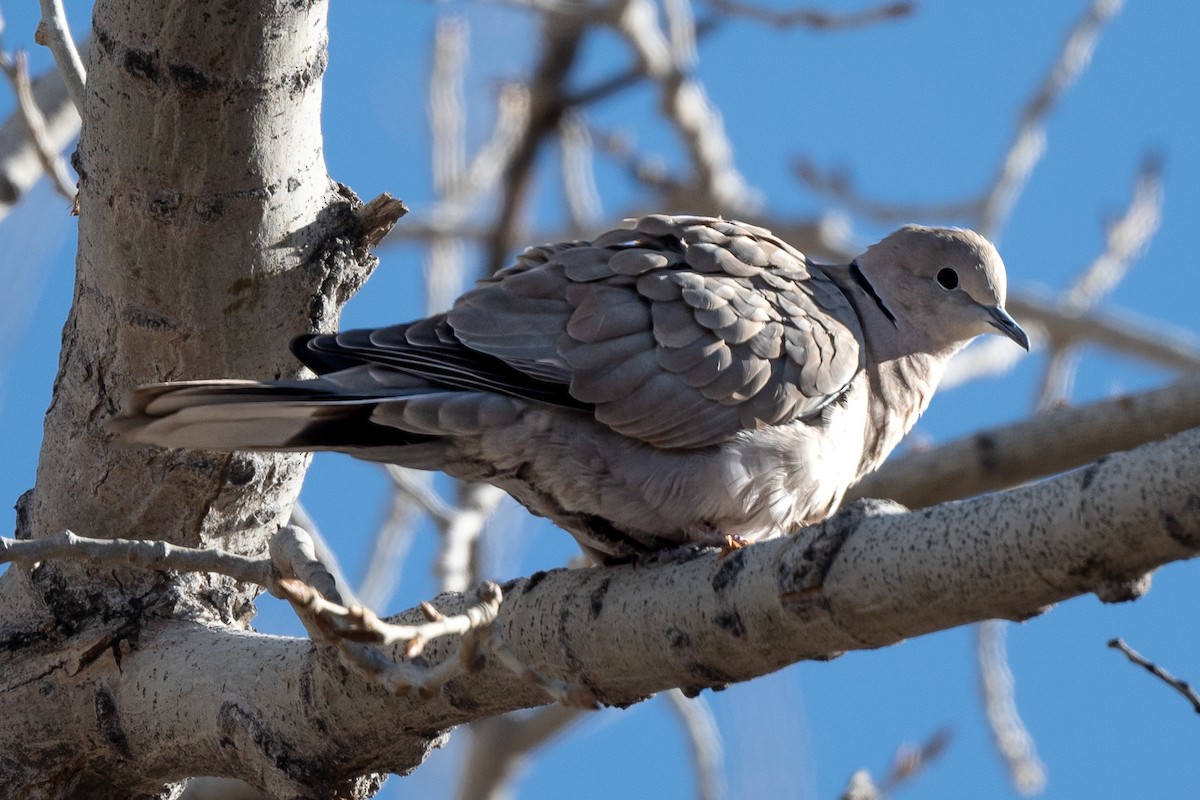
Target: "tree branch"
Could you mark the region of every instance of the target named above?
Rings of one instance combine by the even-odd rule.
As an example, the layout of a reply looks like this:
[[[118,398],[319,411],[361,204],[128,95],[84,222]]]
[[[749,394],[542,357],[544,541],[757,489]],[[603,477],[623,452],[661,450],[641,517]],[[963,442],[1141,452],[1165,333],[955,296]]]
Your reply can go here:
[[[1086,464],[1109,453],[1126,449],[1200,425],[1200,378],[1191,378],[1172,385],[1138,395],[1123,396],[1082,406],[1051,409],[1012,425],[990,429],[927,450],[912,452],[890,459],[879,470],[863,479],[847,493],[847,501],[864,497],[888,498],[915,509],[1004,488]]]
[[[965,219],[990,239],[998,236],[1016,200],[1045,151],[1045,119],[1087,66],[1102,29],[1120,10],[1123,0],[1094,0],[1066,36],[1058,57],[1025,105],[1019,117],[1013,139],[1003,157],[991,182],[977,195],[952,202],[899,204],[878,202],[866,198],[856,191],[847,175],[841,172],[824,173],[806,159],[798,159],[795,168],[798,177],[813,190],[837,200],[854,212],[881,222],[892,223],[922,218]]]
[[[707,0],[714,10],[726,15],[765,23],[777,28],[806,27],[821,30],[842,30],[863,27],[908,16],[915,10],[917,4],[909,2],[892,2],[854,12],[836,13],[807,9],[778,10],[755,5],[741,0]]]
[[[536,159],[547,137],[555,131],[568,107],[566,89],[568,76],[578,56],[589,18],[585,9],[573,7],[544,12],[541,56],[532,76],[529,89],[530,103],[524,131],[505,164],[500,207],[486,237],[485,274],[491,274],[503,267],[519,229],[518,221],[530,186]]]
[[[1113,638],[1108,643],[1108,647],[1115,649],[1124,654],[1131,663],[1141,667],[1155,677],[1181,694],[1192,706],[1196,712],[1200,714],[1200,695],[1188,682],[1176,678],[1160,666],[1146,659],[1130,647],[1121,638]]]
[[[666,565],[557,570],[510,582],[493,631],[511,656],[544,681],[579,686],[607,704],[626,705],[675,685],[692,692],[758,676],[802,659],[826,659],[847,650],[876,648],[924,633],[989,618],[1025,619],[1066,598],[1093,591],[1108,600],[1130,599],[1146,588],[1145,574],[1166,562],[1200,555],[1199,431],[1193,430],[1036,485],[909,514],[889,504],[859,504],[793,536],[758,544],[719,559],[710,551]],[[91,708],[101,703],[108,730],[121,730],[120,752],[147,782],[195,774],[222,774],[297,797],[324,797],[357,775],[377,770],[412,770],[451,725],[548,701],[544,691],[492,653],[473,671],[459,672],[433,698],[396,697],[339,666],[337,660],[301,640],[256,636],[216,627],[165,619],[143,628],[137,640],[120,648],[120,674],[97,683],[80,664],[97,662],[95,633],[88,633],[2,674],[7,701],[38,707],[47,680],[53,680],[55,707]],[[7,763],[23,763],[37,752],[37,737],[8,736],[0,744]],[[95,719],[55,719],[57,742],[94,736]],[[436,669],[459,648],[449,639],[430,641],[424,659]],[[446,614],[460,613],[472,600],[448,594],[435,601]],[[116,651],[104,643],[97,668]],[[405,614],[400,622],[420,620],[418,611]]]
[[[996,748],[1005,763],[1010,781],[1017,792],[1025,797],[1040,794],[1046,783],[1045,767],[1037,755],[1034,741],[1023,721],[1016,706],[1014,679],[1008,664],[1005,644],[1006,624],[1003,620],[987,620],[976,627],[977,642],[976,649],[980,687],[986,719]]]
[[[75,189],[65,163],[49,138],[46,121],[37,105],[32,88],[25,54],[19,51],[13,55],[0,51],[0,71],[4,72],[11,84],[18,104],[18,110],[30,140],[33,144],[43,171],[50,178],[58,192],[69,201],[75,201]]]
[[[82,115],[86,97],[86,68],[71,36],[62,0],[39,0],[42,16],[34,39],[51,50],[70,97],[77,111]]]
[[[3,219],[44,173],[43,158],[38,146],[28,135],[26,122],[19,110],[0,126],[0,219]],[[67,93],[67,89],[59,72],[53,68],[32,80],[31,85],[34,105],[38,108],[44,124],[44,148],[58,155],[79,134],[80,118]],[[86,52],[90,47],[90,37],[79,46]]]

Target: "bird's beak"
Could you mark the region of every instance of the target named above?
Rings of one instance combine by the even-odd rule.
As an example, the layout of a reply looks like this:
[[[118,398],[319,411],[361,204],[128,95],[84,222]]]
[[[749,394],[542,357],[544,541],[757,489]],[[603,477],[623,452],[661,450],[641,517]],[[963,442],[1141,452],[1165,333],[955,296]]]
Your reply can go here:
[[[1027,351],[1030,349],[1030,341],[1027,333],[1023,330],[1012,316],[1000,306],[998,305],[986,309],[991,317],[988,322]]]

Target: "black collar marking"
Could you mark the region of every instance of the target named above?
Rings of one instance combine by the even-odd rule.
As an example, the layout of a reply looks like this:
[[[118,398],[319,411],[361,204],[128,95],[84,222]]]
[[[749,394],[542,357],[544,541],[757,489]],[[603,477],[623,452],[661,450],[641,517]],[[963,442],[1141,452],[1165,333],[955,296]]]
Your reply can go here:
[[[856,260],[850,263],[850,272],[852,277],[859,287],[865,291],[888,319],[894,326],[898,327],[897,320],[893,313],[888,309],[874,288],[866,278],[859,267]]]

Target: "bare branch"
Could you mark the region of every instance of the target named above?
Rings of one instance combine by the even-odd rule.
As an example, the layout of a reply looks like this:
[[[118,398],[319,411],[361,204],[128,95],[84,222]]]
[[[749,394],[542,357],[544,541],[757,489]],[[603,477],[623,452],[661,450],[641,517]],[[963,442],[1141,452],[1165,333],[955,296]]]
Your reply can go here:
[[[1161,667],[1146,659],[1127,645],[1121,638],[1113,638],[1108,643],[1108,647],[1119,650],[1134,664],[1140,666],[1185,697],[1196,712],[1200,715],[1200,694],[1186,681],[1176,678]]]
[[[662,11],[666,26],[666,33],[672,61],[680,68],[686,70],[694,69],[698,60],[696,24],[690,0],[662,0]]]
[[[936,730],[921,746],[902,745],[898,750],[893,760],[893,766],[880,785],[880,791],[885,794],[889,793],[918,777],[928,766],[942,755],[950,744],[951,737],[949,729]]]
[[[560,121],[568,106],[565,87],[568,76],[578,56],[580,44],[590,17],[581,9],[565,12],[548,12],[543,17],[541,55],[530,82],[530,106],[526,124],[518,142],[504,166],[502,196],[499,208],[486,239],[485,273],[490,274],[502,268],[519,233],[519,218],[529,190],[536,158],[548,136],[557,130]]]
[[[471,564],[473,548],[486,522],[504,495],[503,491],[489,484],[475,483],[461,484],[461,494],[457,508],[446,502],[434,490],[430,482],[416,471],[393,465],[386,466],[397,490],[405,495],[431,517],[443,539],[443,543],[435,570],[438,574],[444,591],[464,591],[474,580]]]
[[[970,497],[1076,467],[1112,452],[1122,450],[1200,425],[1200,378],[1190,378],[1164,388],[1080,406],[1047,410],[1028,420],[980,432],[927,450],[909,453],[891,459],[849,491],[846,500],[864,497],[889,498],[915,509],[954,499]]]
[[[658,695],[666,701],[679,720],[688,741],[696,783],[696,797],[700,800],[720,800],[726,797],[727,793],[722,776],[723,747],[716,721],[706,701],[699,696],[689,698],[676,688]]]
[[[1200,519],[1194,501],[1200,432],[1192,431],[1033,486],[910,514],[886,504],[861,504],[798,534],[744,548],[721,560],[710,554],[659,566],[552,571],[512,582],[491,632],[509,649],[512,662],[563,687],[582,686],[604,703],[627,704],[674,685],[693,690],[761,675],[801,659],[882,646],[924,633],[987,618],[1023,618],[1067,597],[1131,582],[1163,563],[1200,554]],[[452,724],[547,702],[545,689],[494,656],[461,662],[479,651],[447,638],[432,642],[424,659],[454,677],[452,692],[395,697],[341,669],[326,650],[303,641],[250,634],[168,618],[141,630],[136,649],[124,655],[112,700],[121,719],[148,719],[147,728],[132,729],[131,753],[150,752],[156,760],[139,762],[146,781],[178,769],[176,761],[160,758],[185,746],[194,774],[225,774],[269,787],[278,796],[314,796],[300,772],[271,758],[278,750],[253,746],[258,719],[271,720],[270,738],[330,767],[322,785],[379,768],[400,772],[415,767]],[[46,661],[32,660],[3,675],[6,699],[37,711],[95,700],[95,670],[82,670],[47,698],[30,675],[46,675]],[[95,720],[63,719],[71,738],[95,736]],[[437,601],[446,614],[459,612],[473,601],[449,594]],[[637,637],[638,647],[629,647],[631,629],[677,631],[677,635]],[[164,676],[164,653],[187,653]],[[65,643],[67,653],[95,644],[90,641]],[[312,687],[312,691],[278,691],[281,684]],[[737,613],[736,633],[720,622]],[[234,703],[222,685],[240,687]],[[32,750],[16,742],[11,758]],[[345,742],[353,742],[354,758],[346,759]],[[377,649],[349,644],[387,660]],[[63,648],[47,655],[61,665]],[[233,736],[237,749],[221,748]]]
[[[793,168],[798,178],[813,191],[836,201],[852,213],[883,223],[894,224],[919,219],[947,219],[970,218],[977,217],[983,205],[978,198],[936,203],[899,203],[875,201],[864,196],[855,188],[849,174],[844,170],[823,171],[807,158],[800,158],[794,163]]]
[[[1044,331],[1045,336],[1061,346],[1067,343],[1093,343],[1125,355],[1173,369],[1192,371],[1200,371],[1200,341],[1191,331],[1140,318],[1127,312],[1080,312],[1062,308],[1052,300],[1027,293],[1018,293],[1007,298],[1006,307],[1022,324],[1031,323]]]
[[[86,68],[71,36],[62,0],[40,0],[42,18],[35,35],[35,41],[51,50],[76,110],[81,114],[85,104]]]
[[[400,573],[401,566],[415,536],[415,505],[410,496],[401,491],[393,491],[385,518],[378,527],[367,562],[366,573],[359,584],[357,594],[362,604],[374,608],[385,608],[390,601]]]
[[[1058,58],[1020,115],[1015,136],[988,191],[984,194],[979,217],[979,231],[990,238],[996,238],[1005,223],[1016,200],[1045,150],[1045,121],[1063,95],[1068,91],[1088,65],[1102,29],[1121,9],[1124,0],[1094,0],[1067,35]]]
[[[944,392],[977,380],[1004,375],[1012,370],[1028,354],[1010,340],[994,337],[980,337],[949,360],[939,385],[939,391]],[[1021,318],[1022,326],[1030,336],[1032,352],[1037,352],[1042,346],[1046,338],[1044,331],[1036,325]],[[1011,312],[1015,304],[1011,299],[1006,305]]]
[[[572,112],[565,115],[559,127],[559,139],[562,156],[562,175],[564,192],[570,214],[571,228],[579,235],[594,228],[603,213],[600,195],[596,187],[594,169],[594,150],[591,134],[580,114]]]
[[[0,50],[0,67],[12,85],[18,106],[18,110],[29,137],[34,146],[43,170],[51,179],[57,191],[68,201],[74,201],[76,192],[65,163],[49,139],[46,120],[37,106],[28,72],[26,55],[19,51],[12,56]]]
[[[444,525],[439,525],[443,540],[434,569],[443,591],[463,591],[478,579],[479,570],[475,562],[476,545],[488,520],[505,494],[501,489],[486,483],[460,483],[459,503]]]
[[[425,513],[431,517],[440,530],[451,525],[456,510],[439,496],[432,486],[432,474],[390,464],[384,467],[392,479],[397,491],[401,492],[411,500]]]
[[[464,18],[453,16],[440,17],[435,28],[428,103],[431,140],[431,159],[434,190],[444,198],[461,182],[466,163],[465,118],[463,98],[463,84],[469,41],[469,26]]]
[[[1105,250],[1064,293],[1059,305],[1069,312],[1083,312],[1095,306],[1116,286],[1143,252],[1159,226],[1161,219],[1162,193],[1161,171],[1157,159],[1147,158],[1141,167],[1130,204],[1123,216],[1110,226],[1107,232]],[[1037,405],[1042,409],[1063,401],[1068,397],[1073,380],[1076,357],[1070,341],[1061,344],[1051,339],[1052,354],[1044,372]]]
[[[632,143],[625,135],[618,133],[610,133],[600,136],[601,150],[624,169],[632,179],[647,188],[665,195],[684,192],[685,187],[680,181],[670,176],[664,163],[660,158],[645,157],[635,151]]]
[[[622,0],[614,9],[614,25],[634,49],[642,69],[660,88],[660,106],[663,113],[675,126],[688,152],[690,164],[695,171],[695,188],[701,197],[689,199],[692,208],[711,212],[751,210],[758,204],[753,192],[733,163],[733,152],[718,111],[709,101],[701,83],[688,74],[691,65],[676,61],[676,52],[686,50],[684,46],[674,48],[659,24],[657,11],[650,0]]]
[[[288,526],[293,530],[282,530],[272,538],[276,540],[284,536],[297,536],[296,531],[305,535],[311,543],[311,559],[319,564],[332,582],[335,593],[325,595],[337,602],[352,604],[360,602],[346,577],[335,552],[330,546],[304,505],[298,500],[293,506]],[[306,579],[302,574],[291,573],[320,590],[320,585]]]
[[[795,164],[796,175],[814,191],[833,198],[854,212],[877,221],[891,223],[923,218],[966,219],[985,236],[994,239],[998,237],[1016,200],[1045,150],[1045,120],[1066,91],[1072,86],[1087,65],[1103,27],[1120,9],[1123,0],[1094,0],[1067,36],[1059,56],[1020,114],[1013,139],[989,185],[977,195],[953,202],[922,204],[900,204],[879,202],[868,199],[855,190],[848,176],[842,172],[823,173],[805,158]]]
[[[1046,782],[1045,768],[1037,756],[1033,740],[1021,719],[1015,703],[1013,676],[1008,666],[1005,645],[1006,622],[991,619],[976,626],[977,638],[976,649],[985,714],[997,749],[1008,769],[1010,779],[1016,791],[1025,796],[1040,794]]]
[[[443,200],[462,183],[466,160],[465,115],[462,96],[465,65],[468,48],[468,27],[464,18],[443,17],[438,20],[435,32],[429,91],[430,150],[435,193]],[[425,266],[426,292],[426,309],[428,313],[435,313],[449,307],[462,288],[462,243],[447,224],[446,235],[431,240]]]
[[[68,96],[66,87],[59,72],[53,68],[32,81],[33,108],[37,108],[43,122],[44,133],[36,144],[28,134],[27,124],[20,109],[0,126],[0,218],[1,220],[45,172],[43,151],[59,154],[79,134],[80,118]],[[79,46],[85,50],[91,45],[89,38]]]
[[[898,2],[886,3],[856,12],[834,13],[810,9],[779,10],[760,6],[740,0],[707,0],[708,4],[716,11],[726,15],[765,23],[777,28],[806,27],[821,30],[843,30],[864,27],[909,16],[915,9],[917,4],[909,2]]]
[[[310,585],[292,578],[284,578],[277,583],[281,596],[316,620],[326,642],[346,641],[385,646],[400,643],[405,645],[405,656],[411,659],[420,654],[429,641],[444,636],[460,636],[470,631],[486,627],[494,621],[502,601],[502,593],[498,585],[486,581],[478,589],[479,602],[460,613],[448,616],[441,614],[429,603],[420,604],[428,622],[417,625],[401,625],[383,621],[369,609],[361,606],[347,607],[326,599]]]
[[[1106,249],[1064,293],[1063,304],[1069,308],[1085,308],[1093,306],[1110,293],[1142,254],[1161,224],[1163,193],[1161,166],[1157,159],[1152,157],[1145,160],[1139,171],[1130,204],[1124,214],[1108,228],[1106,236]]]
[[[352,599],[340,595],[338,581],[319,553],[317,544],[312,535],[305,529],[293,523],[282,527],[271,539],[269,545],[270,558],[282,578],[292,579],[335,603],[352,603]],[[276,584],[270,584],[267,589],[277,596],[283,596]]]
[[[529,119],[531,102],[528,87],[510,83],[502,86],[499,95],[496,122],[491,135],[476,153],[461,183],[450,188],[444,202],[461,204],[467,208],[471,200],[476,199],[493,188],[521,140],[521,136]]]
[[[117,566],[131,566],[145,569],[219,573],[246,583],[268,586],[275,579],[270,560],[241,555],[217,549],[191,548],[153,540],[101,539],[82,537],[67,530],[41,539],[18,540],[0,537],[0,563],[12,562],[30,570],[47,559],[80,559]]]
[[[462,777],[457,794],[458,800],[496,800],[510,796],[509,784],[538,748],[559,735],[583,716],[585,708],[556,704],[527,712],[510,714],[478,720],[471,725],[471,745],[461,772]]]

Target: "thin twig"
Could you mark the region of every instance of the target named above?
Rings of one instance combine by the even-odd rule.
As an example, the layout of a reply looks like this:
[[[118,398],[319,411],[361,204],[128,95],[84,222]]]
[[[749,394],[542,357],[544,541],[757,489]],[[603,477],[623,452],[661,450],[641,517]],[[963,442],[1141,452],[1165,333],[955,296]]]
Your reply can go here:
[[[0,219],[3,219],[44,174],[43,159],[38,146],[30,138],[22,113],[19,108],[0,126]],[[32,91],[36,106],[43,113],[46,149],[56,153],[62,152],[79,134],[80,118],[67,93],[67,89],[57,68],[52,67],[32,81]],[[90,38],[81,43],[81,48],[86,49],[90,46]]]
[[[1010,779],[1016,791],[1024,796],[1032,796],[1042,792],[1046,781],[1045,767],[1037,756],[1034,742],[1016,707],[1013,676],[1008,665],[1005,643],[1006,623],[999,620],[991,620],[976,625],[976,651],[984,711],[997,750],[1006,764]]]
[[[1126,311],[1071,310],[1063,308],[1055,299],[1022,292],[1010,296],[1006,304],[1008,309],[1030,333],[1034,351],[1045,347],[1051,339],[1060,346],[1088,344],[1100,346],[1118,354],[1170,369],[1188,372],[1200,372],[1200,341],[1192,331],[1143,318]],[[1006,340],[989,337],[973,344],[953,359],[947,367],[940,386],[943,391],[980,378],[999,376],[1008,372],[1022,359],[1025,353]]]
[[[1028,354],[1013,342],[1004,337],[980,337],[953,357],[947,365],[939,385],[939,391],[943,392],[978,380],[1001,376],[1011,371]],[[1045,330],[1018,314],[1022,326],[1029,335],[1031,343],[1030,352],[1037,352],[1042,348],[1046,340]],[[1010,313],[1014,313],[1014,303],[1010,300],[1006,305]]]
[[[513,83],[506,83],[499,90],[496,121],[489,139],[477,150],[459,184],[447,187],[447,193],[442,203],[460,205],[467,208],[495,186],[518,145],[530,115],[530,93],[528,87]]]
[[[504,494],[502,490],[488,484],[476,483],[462,484],[458,506],[452,506],[440,497],[429,482],[412,470],[393,465],[386,465],[397,491],[408,497],[431,518],[443,539],[435,568],[443,591],[462,591],[478,579],[471,568],[473,548],[487,520],[498,505]]]
[[[426,601],[420,604],[428,622],[418,625],[401,625],[384,621],[368,608],[361,606],[347,606],[327,600],[310,585],[298,579],[284,578],[278,582],[279,594],[306,615],[314,619],[328,642],[346,641],[384,646],[401,643],[405,645],[405,656],[410,659],[419,655],[430,640],[444,636],[459,635],[491,625],[498,613],[502,597],[499,585],[486,581],[478,590],[479,602],[460,614],[444,616]]]
[[[1108,647],[1119,650],[1134,664],[1140,666],[1185,697],[1191,704],[1196,713],[1200,714],[1200,694],[1186,681],[1176,678],[1161,667],[1145,658],[1131,648],[1121,638],[1113,638],[1108,643]]]
[[[82,116],[85,103],[86,68],[71,36],[65,11],[61,0],[39,0],[42,16],[35,35],[35,40],[38,44],[49,47],[68,90],[70,96],[78,112]]]
[[[1028,293],[1019,293],[1009,297],[1005,307],[1023,324],[1032,323],[1043,329],[1046,336],[1057,342],[1089,343],[1101,346],[1121,354],[1173,369],[1188,371],[1200,371],[1200,341],[1193,332],[1120,311],[1074,311],[1060,307],[1056,302]]]
[[[1144,252],[1161,223],[1163,193],[1161,165],[1156,157],[1151,156],[1144,161],[1139,171],[1130,203],[1125,213],[1108,228],[1106,236],[1106,249],[1069,288],[1063,298],[1064,305],[1070,308],[1091,308],[1110,293]]]
[[[191,548],[155,540],[99,539],[78,536],[68,529],[44,538],[21,540],[0,537],[0,563],[11,562],[29,569],[48,559],[82,559],[117,566],[131,566],[144,569],[186,572],[209,572],[225,575],[246,583],[268,586],[274,581],[274,568],[268,559],[245,556],[213,548]]]
[[[665,162],[660,158],[648,157],[636,152],[631,141],[624,133],[604,133],[597,137],[602,152],[607,155],[637,183],[664,196],[682,193],[685,188],[683,183],[669,174]]]
[[[917,4],[909,2],[893,2],[856,12],[834,13],[809,9],[779,10],[760,6],[740,0],[706,0],[714,10],[727,15],[765,23],[777,28],[806,27],[821,30],[843,30],[863,27],[908,16],[915,10]]]

